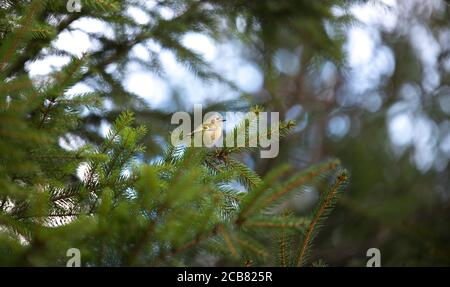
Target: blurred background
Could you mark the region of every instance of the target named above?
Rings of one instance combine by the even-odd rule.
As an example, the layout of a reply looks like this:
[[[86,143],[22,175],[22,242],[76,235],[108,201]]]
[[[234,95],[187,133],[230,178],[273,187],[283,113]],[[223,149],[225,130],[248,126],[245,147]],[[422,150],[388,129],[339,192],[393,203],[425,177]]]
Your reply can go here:
[[[87,111],[79,129],[61,140],[61,145],[69,149],[88,141],[100,141],[119,112],[125,109],[135,109],[139,121],[149,126],[150,132],[145,141],[148,148],[144,160],[155,160],[164,148],[169,131],[175,127],[170,124],[171,113],[178,111],[192,112],[193,104],[203,104],[208,110],[225,111],[247,111],[252,105],[262,105],[269,111],[278,111],[283,120],[295,120],[297,124],[292,134],[281,142],[279,156],[273,159],[259,159],[259,153],[243,155],[241,159],[263,176],[274,165],[287,162],[300,169],[332,157],[338,157],[351,172],[351,186],[323,228],[315,245],[313,259],[322,258],[329,266],[365,266],[367,249],[374,247],[380,249],[382,266],[450,266],[450,171],[448,163],[450,153],[450,1],[437,0],[328,1],[126,1],[124,13],[129,19],[129,24],[109,22],[106,17],[90,17],[88,11],[72,14],[68,25],[39,59],[26,65],[29,74],[38,81],[70,61],[70,56],[90,52],[95,64],[104,68],[101,72],[90,74],[66,93],[98,91],[104,93],[104,110]],[[309,188],[302,196],[294,198],[285,206],[298,214],[306,213],[314,204],[318,197],[315,190]]]

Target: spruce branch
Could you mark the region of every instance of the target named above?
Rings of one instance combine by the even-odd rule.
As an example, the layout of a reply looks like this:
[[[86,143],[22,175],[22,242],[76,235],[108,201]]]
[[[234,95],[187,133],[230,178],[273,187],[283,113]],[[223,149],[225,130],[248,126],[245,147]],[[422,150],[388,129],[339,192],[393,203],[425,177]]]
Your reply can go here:
[[[68,246],[83,248],[83,261],[87,265],[196,265],[197,254],[215,255],[224,263],[269,264],[279,255],[281,265],[290,266],[289,235],[296,236],[312,225],[312,218],[295,216],[280,216],[268,210],[308,183],[324,178],[334,167],[315,167],[307,172],[294,173],[295,166],[282,166],[262,177],[238,158],[236,153],[253,152],[258,148],[248,147],[201,149],[174,147],[169,144],[163,155],[158,154],[168,142],[158,142],[158,149],[152,149],[141,158],[145,147],[155,143],[153,139],[166,134],[168,112],[151,111],[145,101],[125,89],[123,81],[128,63],[135,63],[163,76],[158,52],[146,47],[152,59],[149,64],[133,55],[132,50],[138,45],[147,46],[149,40],[169,52],[191,72],[203,80],[218,80],[234,88],[223,76],[211,70],[210,64],[198,53],[184,45],[180,39],[190,32],[200,32],[220,41],[227,20],[235,21],[236,11],[249,21],[248,29],[255,41],[261,40],[260,31],[250,31],[267,11],[267,7],[250,4],[222,3],[218,1],[159,1],[154,9],[134,1],[98,0],[83,1],[83,12],[68,14],[63,1],[8,1],[0,10],[0,26],[0,70],[1,74],[0,125],[0,246],[15,247],[14,263],[32,265],[63,264],[61,256]],[[84,32],[91,40],[99,43],[99,49],[79,59],[53,45],[53,41],[65,31]],[[28,74],[25,65],[49,56],[70,57],[71,61],[59,71],[44,77],[35,77]],[[112,35],[86,32],[74,25],[81,19],[97,19],[113,30]],[[245,133],[247,146],[259,139],[255,119],[251,118],[248,125],[244,120],[233,130]],[[292,130],[294,122],[278,122],[266,131],[267,138],[285,137]],[[139,7],[150,19],[150,24],[141,24],[123,11],[130,7]],[[80,82],[96,88],[97,92],[68,95],[67,91]],[[151,122],[155,128],[145,140],[145,146],[141,143],[146,130],[134,122]],[[96,128],[104,121],[114,124],[104,140]],[[85,147],[75,150],[66,150],[62,143],[70,143],[72,136]],[[283,237],[277,252],[267,247],[280,232]],[[170,8],[176,13],[169,19],[160,15],[160,8]],[[102,99],[110,100],[113,111],[101,109]],[[80,163],[86,163],[88,167],[83,177],[78,177]],[[137,118],[130,112],[119,113],[122,108],[134,110]],[[251,109],[256,115],[263,110],[260,106]],[[0,256],[0,265],[11,261]],[[222,103],[209,108],[225,107],[230,105]],[[267,31],[263,24],[261,34]]]
[[[281,267],[286,267],[287,265],[287,257],[286,252],[287,254],[286,245],[286,234],[284,228],[280,231],[278,242],[279,250],[279,260]]]
[[[305,171],[301,172],[293,177],[285,184],[271,190],[269,192],[262,202],[257,208],[260,209],[268,206],[274,203],[286,194],[311,181],[320,179],[320,177],[325,175],[328,172],[335,169],[339,166],[340,162],[337,160],[332,160],[325,163],[318,164],[309,168]]]
[[[311,222],[306,230],[304,237],[300,246],[296,265],[301,266],[305,265],[309,257],[310,250],[313,240],[316,236],[320,227],[322,226],[323,222],[326,218],[331,212],[334,206],[339,195],[343,190],[348,180],[348,176],[347,171],[343,170],[339,171],[334,182],[331,186],[326,192],[322,194],[320,201],[317,208],[313,211]]]
[[[257,228],[259,229],[264,228],[273,229],[271,228],[282,229],[292,228],[297,229],[304,229],[308,225],[310,220],[307,218],[291,218],[287,217],[267,216],[258,216],[247,219],[242,225],[243,228]]]
[[[240,206],[240,212],[237,221],[242,222],[244,218],[248,215],[253,207],[258,201],[261,196],[274,184],[276,180],[285,175],[290,169],[290,165],[281,165],[268,173],[259,186],[249,192],[242,202]]]
[[[268,252],[266,247],[262,244],[249,236],[246,235],[242,233],[238,233],[236,237],[235,238],[236,243],[240,246],[243,251],[243,252],[247,251],[252,255],[256,256],[258,258],[262,258],[263,260],[269,257],[270,253]]]
[[[221,235],[225,243],[225,244],[233,257],[237,258],[239,257],[239,253],[238,250],[233,241],[234,241],[231,234],[228,232],[227,228],[222,225],[219,225],[218,233]]]
[[[4,75],[5,69],[8,64],[13,62],[13,58],[16,54],[18,47],[22,40],[24,40],[29,32],[32,28],[32,22],[36,15],[41,12],[44,7],[45,3],[44,1],[34,0],[27,9],[19,27],[15,32],[9,33],[7,39],[3,39],[3,43],[0,47],[0,70]]]

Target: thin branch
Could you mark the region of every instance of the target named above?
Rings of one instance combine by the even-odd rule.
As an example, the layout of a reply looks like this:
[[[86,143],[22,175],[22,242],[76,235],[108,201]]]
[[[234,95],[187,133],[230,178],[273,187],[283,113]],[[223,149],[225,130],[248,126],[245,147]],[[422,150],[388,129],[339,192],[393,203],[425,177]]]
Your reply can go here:
[[[338,191],[343,182],[348,178],[344,175],[339,175],[336,182],[333,186],[317,212],[308,227],[302,244],[300,250],[297,262],[297,266],[303,265],[304,258],[309,245],[312,239],[313,234],[319,221],[324,213],[330,206]]]
[[[268,198],[263,202],[262,206],[266,206],[295,188],[304,184],[310,181],[314,178],[318,176],[326,171],[335,169],[336,168],[338,164],[334,161],[332,161],[324,166],[320,166],[319,168],[312,170],[306,174],[307,175],[301,177],[284,188],[280,190]]]

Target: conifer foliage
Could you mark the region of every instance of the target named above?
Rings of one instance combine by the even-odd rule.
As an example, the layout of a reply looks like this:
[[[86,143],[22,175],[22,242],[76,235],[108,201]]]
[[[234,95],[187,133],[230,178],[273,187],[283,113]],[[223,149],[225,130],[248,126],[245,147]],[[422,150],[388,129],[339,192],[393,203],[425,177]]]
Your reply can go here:
[[[85,142],[77,147],[63,148],[63,143],[72,134],[80,134],[86,124],[86,114],[95,114],[102,110],[103,93],[66,94],[69,88],[93,74],[108,79],[103,69],[110,59],[106,58],[107,52],[74,57],[65,67],[42,80],[30,79],[24,69],[24,63],[38,55],[58,33],[83,13],[77,14],[58,20],[57,12],[64,8],[58,1],[6,1],[1,7],[0,90],[0,265],[41,266],[65,266],[68,259],[65,253],[71,248],[80,249],[82,266],[142,266],[255,265],[303,266],[312,264],[309,258],[314,240],[348,181],[348,175],[337,160],[330,160],[299,172],[288,165],[276,167],[262,178],[235,156],[252,150],[236,148],[187,148],[168,144],[157,160],[147,161],[145,137],[152,134],[152,124],[145,125],[138,124],[132,111],[121,112],[115,119],[108,135],[103,140],[85,136]],[[320,199],[312,213],[305,216],[296,215],[279,208],[284,200],[303,191],[305,186],[317,188],[320,192]],[[84,1],[92,13],[103,19],[114,16],[118,22],[127,20],[115,14],[119,9],[118,1]],[[196,59],[194,55],[166,39],[166,44],[178,52],[182,60],[192,61]],[[290,122],[281,122],[279,135],[287,136],[294,124]],[[55,16],[60,26],[51,25],[44,21],[51,13]],[[194,14],[199,19],[207,23],[210,15]],[[86,167],[80,180],[76,175],[80,165]],[[193,19],[187,18],[184,26],[171,28],[176,30],[189,25]],[[112,94],[123,89],[116,86]],[[143,111],[131,105],[130,110]]]

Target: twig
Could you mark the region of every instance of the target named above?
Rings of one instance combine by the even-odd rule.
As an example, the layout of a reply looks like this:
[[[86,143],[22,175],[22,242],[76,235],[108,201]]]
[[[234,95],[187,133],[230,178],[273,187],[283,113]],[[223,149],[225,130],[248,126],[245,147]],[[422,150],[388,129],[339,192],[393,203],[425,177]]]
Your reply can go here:
[[[339,176],[338,179],[328,194],[326,198],[316,214],[308,227],[300,250],[299,255],[297,262],[297,267],[302,265],[307,248],[309,245],[312,238],[313,233],[321,217],[325,211],[329,206],[331,202],[335,196],[338,190],[341,185],[347,178],[346,176]]]

